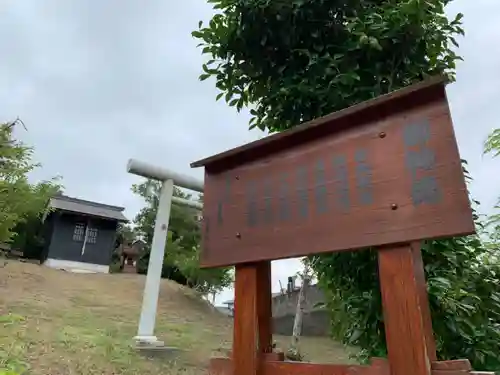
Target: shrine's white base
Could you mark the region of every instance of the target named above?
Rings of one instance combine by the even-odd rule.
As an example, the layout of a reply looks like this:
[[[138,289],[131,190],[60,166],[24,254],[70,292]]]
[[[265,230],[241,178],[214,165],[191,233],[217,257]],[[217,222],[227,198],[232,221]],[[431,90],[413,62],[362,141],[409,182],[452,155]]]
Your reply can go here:
[[[76,273],[109,273],[109,266],[89,263],[57,259],[49,258],[44,262],[44,265],[51,268],[63,270]]]

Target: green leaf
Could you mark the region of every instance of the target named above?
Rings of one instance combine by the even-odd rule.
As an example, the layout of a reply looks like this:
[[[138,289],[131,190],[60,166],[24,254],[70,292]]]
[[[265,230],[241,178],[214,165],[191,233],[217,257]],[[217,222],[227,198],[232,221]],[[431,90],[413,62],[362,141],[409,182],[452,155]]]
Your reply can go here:
[[[0,236],[0,243],[12,243],[17,248],[34,247],[41,249],[43,240],[39,235],[42,217],[51,210],[46,206],[51,196],[61,191],[62,187],[59,183],[59,178],[53,178],[49,180],[31,184],[27,175],[42,165],[32,160],[34,149],[15,139],[13,133],[15,126],[21,126],[25,128],[24,124],[20,119],[9,123],[0,124]],[[32,254],[37,258],[40,254]]]
[[[224,268],[206,270],[200,268],[200,240],[201,235],[199,223],[191,208],[183,206],[173,205],[171,209],[167,242],[162,273],[162,277],[168,278],[184,285],[188,282],[200,293],[205,294],[219,291],[232,284],[232,274],[230,269]],[[134,193],[138,195],[146,202],[146,206],[141,209],[134,221],[136,234],[144,238],[147,243],[151,243],[154,231],[154,222],[158,207],[158,199],[161,189],[161,181],[147,180],[142,183],[133,187]],[[146,247],[138,262],[138,269],[141,274],[147,272],[150,248]],[[181,189],[174,187],[174,196],[184,199],[202,201],[202,197],[194,198],[187,194]]]
[[[462,14],[448,19],[445,8],[449,0],[367,1],[350,1],[347,7],[343,2],[302,0],[280,1],[261,0],[237,2],[221,0],[208,0],[219,9],[199,38],[205,42],[204,48],[222,65],[203,71],[215,75],[215,85],[219,90],[217,99],[224,97],[228,105],[239,111],[244,105],[250,107],[249,128],[275,133],[287,130],[304,121],[328,114],[401,88],[435,74],[445,74],[452,82],[455,78],[455,67],[461,57],[457,55],[457,35],[463,35]],[[423,242],[423,255],[436,340],[441,358],[468,358],[475,368],[500,370],[500,356],[500,351],[500,319],[500,303],[490,296],[500,292],[499,230],[495,231],[495,223],[488,227],[485,217],[474,213],[478,230],[489,231],[481,235]],[[353,339],[360,350],[360,359],[386,355],[376,251],[368,250],[325,254],[313,258],[314,270],[325,293],[326,305],[331,315],[331,331],[335,339],[347,343]],[[488,138],[484,151],[493,156],[500,156],[500,134]],[[469,181],[470,174],[464,169],[464,174]]]
[[[460,24],[462,20],[464,15],[462,13],[458,13],[455,18],[452,22],[451,24],[453,25]]]

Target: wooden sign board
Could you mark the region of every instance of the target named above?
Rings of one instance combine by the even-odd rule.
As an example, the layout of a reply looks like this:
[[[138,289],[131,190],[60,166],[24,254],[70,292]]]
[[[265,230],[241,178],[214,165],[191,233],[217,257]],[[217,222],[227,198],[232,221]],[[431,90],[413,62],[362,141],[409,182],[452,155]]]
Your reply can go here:
[[[203,250],[201,263],[205,268],[314,254],[475,233],[472,214],[446,96],[444,79],[437,77],[340,111],[289,130],[194,163],[192,167],[205,166]]]

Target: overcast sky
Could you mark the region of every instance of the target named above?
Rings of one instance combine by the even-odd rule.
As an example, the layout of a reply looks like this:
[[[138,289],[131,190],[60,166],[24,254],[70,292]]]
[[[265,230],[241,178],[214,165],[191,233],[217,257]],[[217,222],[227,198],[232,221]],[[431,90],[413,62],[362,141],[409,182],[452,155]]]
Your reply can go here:
[[[199,20],[210,20],[212,9],[202,0],[167,1],[110,0],[106,1],[74,0],[3,0],[0,16],[0,120],[12,120],[18,116],[27,124],[28,132],[19,131],[18,136],[36,148],[36,159],[44,165],[33,177],[39,179],[61,174],[67,195],[126,207],[126,214],[131,220],[141,207],[142,201],[131,193],[130,186],[140,180],[126,173],[127,159],[134,157],[201,178],[203,170],[190,170],[189,162],[256,139],[263,134],[247,131],[247,113],[239,114],[223,102],[215,102],[216,90],[212,81],[198,82],[202,57],[191,34]],[[447,87],[461,154],[468,161],[475,181],[472,187],[474,197],[482,202],[484,212],[489,212],[500,192],[500,161],[482,156],[482,145],[488,133],[500,124],[498,96],[500,92],[500,52],[494,52],[500,33],[500,2],[496,0],[455,0],[448,8],[449,14],[464,13],[465,38],[460,40],[460,53],[466,61],[458,65],[457,83]],[[286,277],[297,271],[297,261],[288,260],[273,263],[273,288],[278,290],[280,278],[286,284]],[[218,297],[219,301],[232,297],[231,290]]]

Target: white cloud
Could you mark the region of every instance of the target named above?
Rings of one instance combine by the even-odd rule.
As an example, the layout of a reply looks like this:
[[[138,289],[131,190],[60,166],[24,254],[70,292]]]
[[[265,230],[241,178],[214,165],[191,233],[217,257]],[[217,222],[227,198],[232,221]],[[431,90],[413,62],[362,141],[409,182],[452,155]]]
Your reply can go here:
[[[142,205],[141,200],[130,192],[130,185],[139,179],[127,174],[125,169],[128,158],[134,157],[202,178],[202,170],[189,170],[189,162],[259,138],[260,133],[247,131],[248,114],[239,114],[221,102],[215,102],[216,91],[212,84],[198,81],[202,58],[190,34],[200,19],[209,20],[211,8],[203,1],[188,0],[172,5],[165,1],[153,0],[146,3],[129,0],[98,2],[71,0],[20,1],[6,0],[3,5],[0,23],[0,43],[3,53],[0,63],[0,121],[20,116],[28,127],[29,132],[20,131],[19,136],[36,147],[36,157],[45,166],[33,177],[47,178],[57,174],[63,175],[67,193],[73,196],[125,206],[128,217],[132,218]],[[467,37],[460,40],[460,53],[466,61],[458,65],[457,82],[449,87],[448,91],[461,154],[470,162],[470,169],[475,179],[472,189],[474,196],[484,204],[483,209],[489,211],[500,193],[498,162],[482,156],[482,142],[492,129],[499,126],[496,96],[500,91],[500,55],[494,47],[500,36],[500,27],[496,19],[500,9],[498,0],[457,0],[449,5],[449,13],[463,12]],[[297,271],[298,260],[288,260],[273,263],[273,288],[277,290],[280,280]],[[232,294],[227,291],[219,300],[228,299]]]

